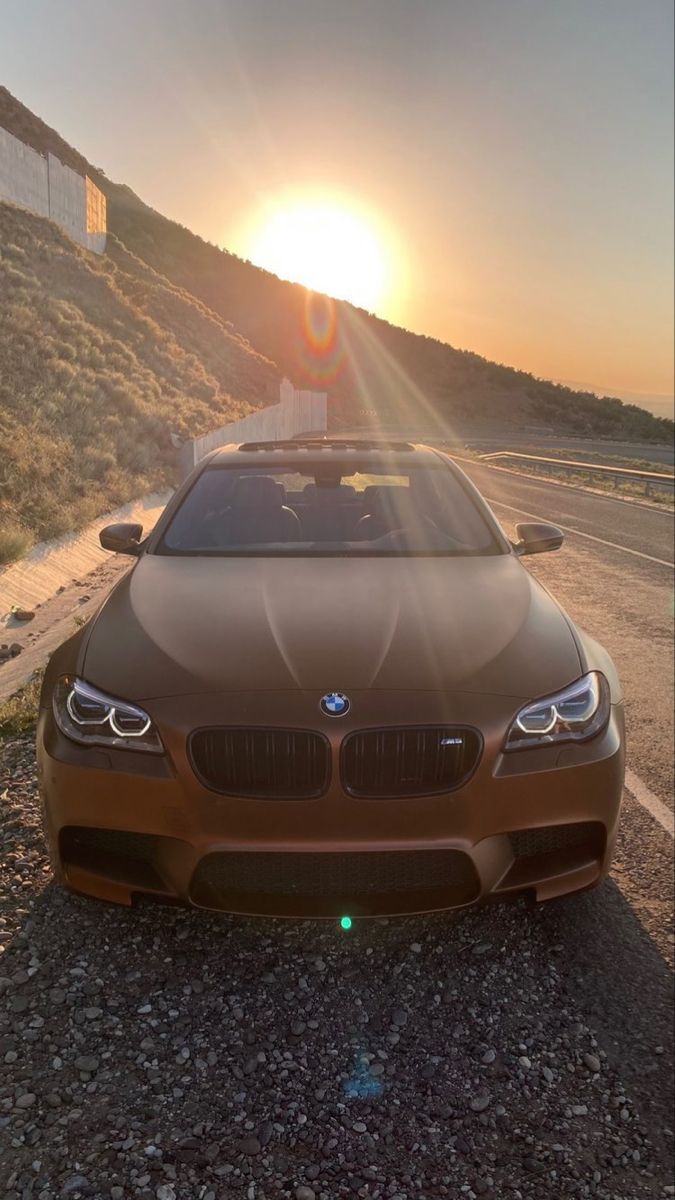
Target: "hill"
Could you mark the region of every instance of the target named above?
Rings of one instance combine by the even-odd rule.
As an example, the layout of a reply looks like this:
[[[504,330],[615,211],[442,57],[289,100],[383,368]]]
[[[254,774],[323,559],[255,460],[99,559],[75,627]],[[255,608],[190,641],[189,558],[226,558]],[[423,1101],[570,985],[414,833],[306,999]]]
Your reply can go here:
[[[0,562],[16,556],[33,540],[51,537],[72,529],[109,508],[177,479],[175,439],[195,436],[277,398],[278,370],[201,303],[156,273],[111,237],[108,257],[99,257],[79,248],[51,222],[10,205],[0,203],[0,485]]]
[[[528,424],[564,434],[652,441],[672,440],[674,422],[659,418],[639,407],[553,383],[393,325],[352,305],[319,297],[309,298],[305,288],[285,281],[206,242],[143,204],[129,189],[100,180],[108,196],[109,223],[120,239],[144,260],[204,301],[212,310],[227,319],[299,386],[328,388],[333,427],[366,422],[370,412],[381,425],[400,424],[410,429],[468,434],[511,432]]]

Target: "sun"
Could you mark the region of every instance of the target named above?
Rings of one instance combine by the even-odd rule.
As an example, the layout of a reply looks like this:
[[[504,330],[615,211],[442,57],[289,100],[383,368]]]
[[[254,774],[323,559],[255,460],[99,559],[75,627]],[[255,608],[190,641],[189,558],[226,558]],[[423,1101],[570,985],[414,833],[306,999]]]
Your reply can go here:
[[[307,199],[289,198],[272,204],[256,218],[246,238],[247,254],[251,261],[284,279],[299,283],[314,291],[326,293],[336,299],[347,300],[359,307],[374,311],[381,307],[389,289],[389,261],[384,238],[369,215],[348,201],[320,198]]]

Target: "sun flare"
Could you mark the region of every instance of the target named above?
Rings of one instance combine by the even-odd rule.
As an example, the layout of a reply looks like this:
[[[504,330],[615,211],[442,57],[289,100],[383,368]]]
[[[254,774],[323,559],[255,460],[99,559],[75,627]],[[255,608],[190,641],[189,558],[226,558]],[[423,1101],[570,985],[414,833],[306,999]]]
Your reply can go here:
[[[314,291],[323,292],[337,299],[347,300],[370,311],[378,309],[386,298],[390,286],[389,261],[384,238],[369,215],[345,201],[318,198],[314,199],[285,199],[269,207],[257,217],[246,239],[248,257],[256,264],[285,279],[300,283]]]

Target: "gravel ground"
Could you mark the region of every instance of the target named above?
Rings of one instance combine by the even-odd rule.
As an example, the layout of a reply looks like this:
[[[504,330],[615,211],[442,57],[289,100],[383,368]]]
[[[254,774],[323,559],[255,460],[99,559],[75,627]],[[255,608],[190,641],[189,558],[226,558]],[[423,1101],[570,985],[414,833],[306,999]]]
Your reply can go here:
[[[619,1200],[675,1195],[664,1146],[664,1106],[645,1107],[622,1081],[621,1052],[606,1049],[584,1005],[561,928],[575,941],[579,907],[559,907],[556,921],[519,903],[441,917],[362,923],[345,933],[331,923],[251,921],[164,907],[113,908],[64,894],[52,886],[41,837],[31,734],[0,749],[0,1062],[0,1195],[9,1200],[62,1197],[158,1200],[329,1200],[349,1196],[431,1200],[436,1197],[594,1197]],[[663,1047],[656,1046],[649,1066],[654,1081]]]

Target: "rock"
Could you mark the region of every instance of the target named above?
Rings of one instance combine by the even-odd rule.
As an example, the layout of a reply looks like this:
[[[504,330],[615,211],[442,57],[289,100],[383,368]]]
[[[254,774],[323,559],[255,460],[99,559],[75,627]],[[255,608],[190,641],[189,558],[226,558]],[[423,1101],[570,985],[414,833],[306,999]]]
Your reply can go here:
[[[316,1194],[313,1188],[306,1185],[300,1185],[295,1191],[295,1200],[316,1200]]]
[[[265,1121],[261,1123],[258,1132],[258,1139],[262,1147],[266,1147],[272,1138],[273,1130],[273,1123],[269,1121]]]
[[[488,1092],[482,1092],[472,1098],[470,1102],[470,1106],[473,1111],[479,1113],[485,1111],[491,1103],[491,1098]]]
[[[15,620],[22,622],[31,622],[35,617],[35,612],[33,611],[22,609],[15,609],[12,614]]]
[[[61,1188],[61,1195],[67,1196],[77,1192],[84,1192],[88,1195],[89,1189],[89,1183],[86,1177],[80,1174],[74,1174],[66,1179]]]
[[[393,1024],[399,1027],[405,1026],[408,1020],[408,1013],[404,1010],[399,1008],[399,1009],[394,1010],[391,1020]]]
[[[169,1183],[165,1183],[158,1186],[155,1193],[157,1200],[176,1200],[176,1193],[173,1185]]]
[[[35,1104],[37,1098],[34,1093],[24,1093],[15,1101],[15,1107],[21,1109],[25,1109],[30,1107]]]
[[[251,1156],[259,1154],[262,1148],[258,1137],[252,1136],[248,1136],[239,1143],[239,1148],[240,1152],[248,1156]]]
[[[601,1064],[600,1060],[596,1055],[589,1053],[585,1053],[583,1057],[584,1062],[591,1072],[596,1073],[600,1072],[601,1068]]]
[[[82,1055],[77,1057],[74,1064],[77,1070],[84,1073],[94,1073],[97,1069],[100,1061],[94,1056]]]
[[[495,1062],[496,1058],[496,1053],[494,1049],[488,1048],[482,1056],[481,1058],[481,1062],[486,1065],[489,1065]]]
[[[10,656],[13,658],[16,657],[22,653],[23,649],[22,645],[18,643],[12,643],[9,647]]]

